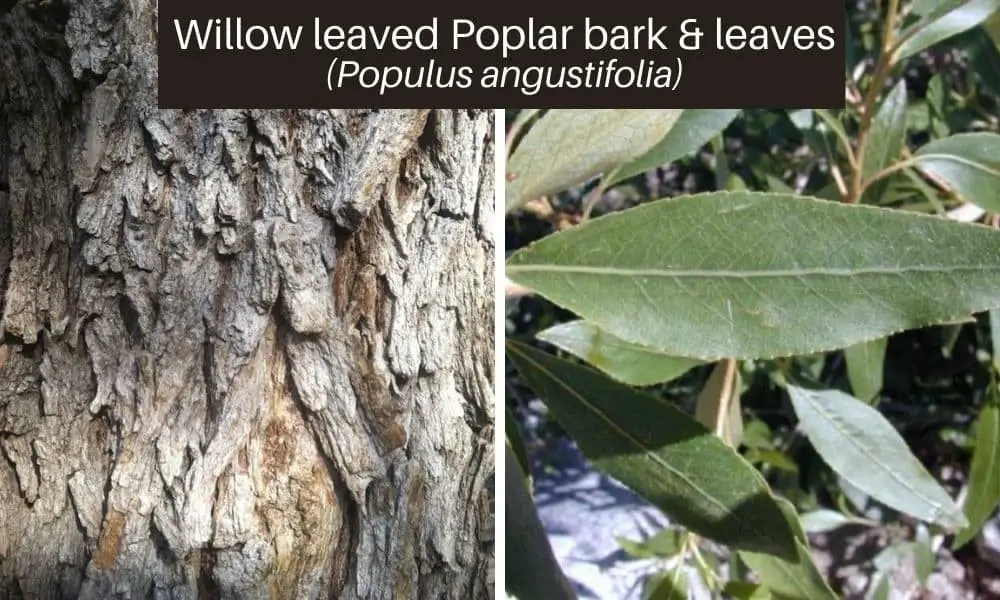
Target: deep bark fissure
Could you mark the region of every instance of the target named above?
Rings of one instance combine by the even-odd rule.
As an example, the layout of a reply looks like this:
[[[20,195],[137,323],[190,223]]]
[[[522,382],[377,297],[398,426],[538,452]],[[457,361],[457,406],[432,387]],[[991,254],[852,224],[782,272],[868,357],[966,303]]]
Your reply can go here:
[[[24,1],[0,17],[0,451],[0,595],[101,598],[124,592],[142,598],[165,592],[182,597],[485,598],[492,594],[491,512],[484,492],[493,464],[493,131],[491,110],[169,111],[155,109],[154,7],[149,1],[89,0],[75,3]]]

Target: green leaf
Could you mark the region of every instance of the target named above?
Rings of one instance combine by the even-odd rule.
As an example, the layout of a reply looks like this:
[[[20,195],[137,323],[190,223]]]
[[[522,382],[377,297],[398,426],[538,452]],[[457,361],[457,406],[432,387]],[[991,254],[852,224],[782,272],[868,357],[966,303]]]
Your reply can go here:
[[[866,596],[866,600],[888,600],[890,592],[890,579],[889,574],[878,570],[872,577],[872,586],[868,596]]]
[[[507,442],[518,459],[518,462],[525,476],[530,478],[531,470],[526,447],[524,443],[520,427],[512,410],[508,405],[505,409],[505,432]]]
[[[947,10],[936,10],[903,32],[901,43],[894,53],[894,62],[899,62],[917,54],[939,42],[970,29],[982,23],[1000,8],[1000,0],[971,0],[961,3],[948,3],[954,7]]]
[[[518,113],[510,127],[510,131],[519,131],[523,128],[540,113],[542,109],[521,109]],[[516,146],[516,140],[508,140],[514,143],[515,148]]]
[[[681,534],[677,529],[671,528],[665,528],[650,538],[645,542],[645,546],[656,556],[663,558],[670,558],[680,552],[682,544]]]
[[[845,152],[851,151],[851,139],[848,135],[840,119],[828,110],[824,109],[814,109],[818,117],[833,131]]]
[[[899,511],[929,523],[935,523],[947,530],[957,530],[968,524],[961,510],[912,454],[901,436],[882,414],[867,404],[837,390],[814,390],[788,385],[787,389],[802,429],[807,435],[816,450],[831,469],[866,494]]]
[[[682,561],[660,580],[648,597],[648,600],[687,600],[688,596],[688,584],[686,570]]]
[[[770,449],[774,447],[774,435],[770,428],[764,421],[758,420],[753,420],[745,425],[744,429],[743,444],[747,447],[753,449]]]
[[[883,386],[884,364],[885,356],[889,338],[880,338],[845,348],[845,359],[848,377],[855,396],[864,401],[870,403],[874,400]]]
[[[907,103],[906,82],[902,79],[884,99],[871,123],[862,163],[862,176],[865,181],[900,158],[903,147],[906,130],[906,113]],[[882,179],[875,182],[866,189],[863,200],[868,203],[877,203],[885,189],[888,180]]]
[[[927,183],[924,178],[917,174],[914,169],[906,169],[904,173],[907,179],[921,196],[927,201],[927,205],[931,207],[938,216],[947,216],[947,211],[940,198],[941,194],[938,189]]]
[[[723,588],[723,593],[738,600],[767,600],[772,597],[767,588],[758,584],[740,581],[728,581]]]
[[[749,189],[749,187],[741,176],[735,173],[730,173],[723,188],[724,189],[730,191],[744,191]]]
[[[702,362],[691,358],[670,356],[638,345],[629,343],[600,329],[591,323],[578,320],[557,325],[537,334],[537,338],[553,345],[596,367],[618,381],[635,386],[648,386],[670,381],[682,375]]]
[[[917,16],[924,16],[932,14],[941,10],[942,8],[954,3],[954,0],[914,0],[911,5],[910,8],[911,13]]]
[[[918,581],[921,586],[925,586],[930,575],[934,572],[936,564],[936,559],[935,552],[932,541],[926,527],[920,526],[919,528],[918,539],[913,542],[913,559]]]
[[[752,462],[760,462],[785,471],[792,472],[798,472],[798,465],[789,457],[785,454],[777,450],[768,449],[753,450],[752,459],[748,454],[748,459]]]
[[[536,508],[515,454],[509,444],[505,444],[505,524],[506,590],[522,600],[576,600],[576,596],[564,574],[553,553],[546,534],[538,518]]]
[[[794,189],[779,178],[769,174],[766,177],[768,189],[775,192],[785,193],[794,194]]]
[[[667,527],[645,541],[637,542],[622,538],[617,538],[617,542],[627,553],[636,558],[671,558],[681,550],[681,536],[678,530]]]
[[[707,143],[717,134],[723,131],[739,114],[740,109],[685,109],[667,134],[649,151],[609,173],[605,178],[604,182],[607,187],[636,175],[672,162],[695,152]]]
[[[620,338],[665,354],[705,360],[767,358],[827,351],[997,307],[1000,299],[1000,231],[922,214],[766,192],[721,192],[660,200],[598,218],[541,240],[515,253],[507,262],[506,276]]]
[[[906,110],[905,127],[906,130],[920,131],[926,131],[931,125],[931,110],[927,102],[918,101],[907,106]]]
[[[983,29],[990,37],[994,41],[995,45],[1000,46],[1000,11],[997,11],[985,20],[982,27]]]
[[[827,584],[812,558],[804,532],[798,522],[794,508],[787,500],[779,499],[779,503],[788,523],[796,529],[796,555],[791,559],[783,559],[778,557],[747,551],[739,551],[740,557],[757,575],[761,583],[766,586],[775,600],[837,600],[836,596]]]
[[[968,492],[964,504],[964,512],[969,522],[968,526],[957,534],[952,546],[953,551],[960,548],[973,539],[992,512],[1000,503],[1000,394],[995,387],[991,386],[987,401],[982,408],[976,423],[975,447],[970,471]]]
[[[1000,196],[995,192],[1000,186],[1000,134],[980,132],[959,134],[932,141],[918,149],[911,161],[918,169],[943,181],[964,199],[988,211],[1000,212]]]
[[[950,102],[948,85],[942,75],[938,73],[931,78],[928,84],[926,96],[926,103],[931,121],[931,132],[933,138],[942,138],[950,135],[949,114]]]
[[[805,531],[812,534],[829,532],[851,522],[849,518],[839,512],[827,509],[819,509],[800,515],[800,521]]]
[[[506,187],[506,209],[508,213],[528,199],[560,192],[645,153],[655,146],[671,129],[683,112],[679,109],[648,110],[630,109],[552,109],[538,119],[520,142],[507,163],[508,181]]]
[[[740,185],[735,183],[734,178],[739,181],[739,176],[731,172],[725,150],[725,143],[722,135],[716,135],[711,139],[711,144],[714,160],[715,186],[718,190],[730,189],[731,185]]]
[[[968,56],[973,71],[987,88],[995,94],[1000,93],[1000,49],[986,28],[989,20],[983,26],[972,29],[961,35],[956,41],[956,45],[963,49]]]
[[[663,511],[676,522],[697,534],[734,547],[787,555],[794,552],[791,530],[762,476],[716,436],[681,410],[659,399],[615,382],[595,371],[515,342],[507,341],[508,352],[528,386],[544,400],[561,427],[569,433],[596,468],[620,481]]]
[[[994,370],[1000,373],[1000,310],[991,310],[988,314],[989,318],[992,349],[992,363]]]

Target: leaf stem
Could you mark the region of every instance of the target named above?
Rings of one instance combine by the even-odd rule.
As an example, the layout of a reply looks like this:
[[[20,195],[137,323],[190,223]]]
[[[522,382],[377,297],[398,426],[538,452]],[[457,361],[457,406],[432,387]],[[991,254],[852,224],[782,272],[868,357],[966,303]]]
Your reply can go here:
[[[718,575],[710,566],[704,558],[697,543],[697,537],[693,534],[689,534],[688,541],[692,556],[698,569],[709,588],[713,590],[720,590],[724,587],[724,583]]]
[[[914,158],[910,157],[901,161],[897,162],[878,171],[866,180],[861,183],[857,195],[859,199],[866,189],[876,181],[907,168],[915,166],[917,162]]]
[[[884,86],[886,78],[894,63],[893,52],[896,23],[899,10],[899,0],[888,0],[887,10],[885,20],[881,53],[875,67],[864,101],[864,108],[857,140],[856,161],[856,167],[853,171],[851,184],[845,202],[850,203],[856,203],[860,201],[863,190],[863,168],[868,138],[876,108],[876,103]]]

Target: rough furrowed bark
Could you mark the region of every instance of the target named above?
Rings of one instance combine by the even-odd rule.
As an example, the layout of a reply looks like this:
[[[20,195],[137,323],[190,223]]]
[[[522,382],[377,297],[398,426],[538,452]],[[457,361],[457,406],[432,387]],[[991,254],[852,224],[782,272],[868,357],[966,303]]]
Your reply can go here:
[[[492,110],[169,111],[156,109],[155,8],[149,0],[85,0],[74,2],[24,0],[0,18],[0,546],[0,594],[42,598],[484,598],[492,596],[492,516],[485,486],[493,473],[493,135]]]

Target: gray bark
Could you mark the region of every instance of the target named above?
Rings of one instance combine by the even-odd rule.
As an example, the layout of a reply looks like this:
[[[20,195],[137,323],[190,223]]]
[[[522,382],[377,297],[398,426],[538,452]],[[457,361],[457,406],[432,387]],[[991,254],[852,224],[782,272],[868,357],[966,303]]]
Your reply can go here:
[[[492,110],[169,111],[156,109],[155,3],[150,0],[24,0],[0,18],[0,525],[0,597],[59,598],[492,598],[492,513],[486,487],[493,473],[494,258],[494,147]]]

